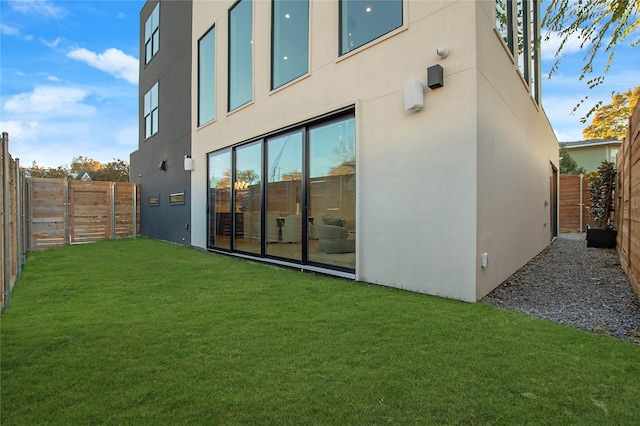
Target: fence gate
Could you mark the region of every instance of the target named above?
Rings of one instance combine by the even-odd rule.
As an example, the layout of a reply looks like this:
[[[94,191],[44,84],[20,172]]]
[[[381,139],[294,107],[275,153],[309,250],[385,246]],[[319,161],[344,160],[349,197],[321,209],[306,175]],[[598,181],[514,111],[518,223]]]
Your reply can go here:
[[[70,181],[57,179],[29,178],[29,206],[28,211],[31,224],[30,231],[30,249],[35,250],[67,244],[82,243],[134,236],[139,233],[139,192],[137,184],[120,182],[80,181]]]

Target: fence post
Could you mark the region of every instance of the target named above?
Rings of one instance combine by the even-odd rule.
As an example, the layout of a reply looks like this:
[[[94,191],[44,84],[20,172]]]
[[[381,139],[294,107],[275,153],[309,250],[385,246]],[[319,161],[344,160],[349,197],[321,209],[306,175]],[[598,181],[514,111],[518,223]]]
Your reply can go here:
[[[10,305],[12,259],[11,246],[10,205],[11,192],[9,170],[10,172],[10,161],[8,145],[9,145],[9,134],[3,131],[2,136],[2,193],[3,197],[2,220],[3,237],[2,235],[3,266],[2,291],[3,308],[8,308]]]
[[[65,192],[65,236],[64,245],[71,245],[70,228],[70,220],[69,216],[70,214],[70,206],[69,181],[65,180],[64,184]]]
[[[133,216],[132,220],[133,228],[133,237],[137,239],[137,184],[133,183]]]
[[[115,199],[116,183],[112,181],[111,186],[111,195],[110,199],[111,209],[111,239],[114,240],[116,239],[116,214]]]
[[[20,166],[19,159],[16,158],[15,163],[14,179],[15,185],[15,221],[16,225],[15,229],[16,233],[16,249],[15,253],[16,257],[16,274],[17,278],[20,278],[22,270],[22,261],[21,257],[23,241],[22,240],[22,231],[21,233],[22,225],[21,219],[22,207],[22,183],[20,177]]]

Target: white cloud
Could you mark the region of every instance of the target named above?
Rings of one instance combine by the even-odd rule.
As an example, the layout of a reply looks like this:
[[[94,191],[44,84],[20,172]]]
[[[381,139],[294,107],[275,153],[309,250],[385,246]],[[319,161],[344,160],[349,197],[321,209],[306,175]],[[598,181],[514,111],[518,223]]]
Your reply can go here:
[[[20,30],[18,28],[12,27],[8,25],[0,23],[0,33],[4,35],[12,36],[16,36],[20,34]]]
[[[543,60],[551,60],[555,58],[555,55],[562,41],[562,37],[557,32],[549,31],[542,36],[541,49],[541,56]],[[578,52],[582,50],[588,49],[591,43],[589,40],[585,41],[582,35],[582,32],[575,32],[570,35],[563,47],[561,54],[565,55]],[[583,42],[586,43],[581,47]]]
[[[63,39],[59,37],[52,41],[48,41],[45,39],[41,38],[40,40],[44,45],[48,47],[53,48],[57,47],[63,40]]]
[[[138,60],[118,49],[110,48],[99,54],[93,52],[83,48],[79,48],[71,51],[66,56],[86,63],[91,66],[108,73],[119,79],[124,79],[133,84],[138,84]]]
[[[67,11],[63,8],[53,4],[47,0],[17,0],[10,2],[12,9],[25,14],[38,14],[46,17],[50,17],[56,19],[62,19],[67,15]]]
[[[38,86],[31,92],[14,95],[9,97],[2,108],[7,112],[20,114],[31,113],[45,113],[61,115],[89,115],[95,113],[95,107],[81,103],[90,93],[82,89],[47,86]]]

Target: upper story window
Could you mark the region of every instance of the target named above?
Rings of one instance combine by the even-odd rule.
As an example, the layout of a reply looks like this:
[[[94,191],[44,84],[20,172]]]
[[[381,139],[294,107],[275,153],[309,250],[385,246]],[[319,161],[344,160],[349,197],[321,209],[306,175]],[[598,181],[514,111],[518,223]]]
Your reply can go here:
[[[144,106],[145,128],[145,139],[153,135],[158,132],[158,82],[145,94],[144,99]]]
[[[539,40],[539,0],[496,0],[496,29],[501,38],[517,62],[518,69],[536,101],[540,99],[539,75],[540,71],[539,54],[540,49]]]
[[[340,0],[340,55],[343,55],[364,45],[402,26],[403,24],[403,0]]]
[[[309,0],[273,0],[272,15],[272,73],[271,88],[275,89],[303,75],[308,72],[309,34]]]
[[[211,28],[198,42],[198,127],[215,119],[215,28]]]
[[[253,13],[252,0],[240,0],[229,10],[229,59],[228,64],[229,70],[228,111],[232,111],[252,100],[252,71],[253,67],[252,54],[252,45],[253,41],[252,28],[252,15]]]
[[[147,20],[145,24],[145,64],[149,62],[152,58],[159,50],[159,13],[160,3],[158,3],[151,14]]]

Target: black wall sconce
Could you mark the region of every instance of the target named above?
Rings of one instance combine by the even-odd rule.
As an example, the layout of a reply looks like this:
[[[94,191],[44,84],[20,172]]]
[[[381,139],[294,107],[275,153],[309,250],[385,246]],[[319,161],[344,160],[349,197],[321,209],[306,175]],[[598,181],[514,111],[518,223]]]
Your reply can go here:
[[[443,69],[441,65],[437,64],[432,66],[427,69],[427,86],[432,89],[440,88],[444,86],[443,75]]]
[[[159,163],[158,168],[162,171],[166,171],[166,162],[167,161],[163,160]]]

